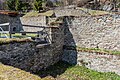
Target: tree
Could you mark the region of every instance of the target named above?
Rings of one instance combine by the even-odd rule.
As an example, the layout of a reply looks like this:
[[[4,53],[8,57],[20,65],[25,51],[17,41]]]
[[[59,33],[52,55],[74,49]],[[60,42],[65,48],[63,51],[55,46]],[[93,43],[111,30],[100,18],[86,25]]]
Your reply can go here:
[[[23,3],[22,4],[22,10],[23,12],[27,12],[31,7],[31,5],[29,3],[25,2]]]
[[[7,0],[7,5],[9,10],[17,10],[15,8],[15,4],[16,0]]]
[[[24,1],[18,0],[7,0],[6,2],[9,10],[20,11],[27,11],[30,7],[29,3]]]
[[[43,10],[43,5],[45,2],[45,0],[34,0],[34,2],[33,6],[34,10],[41,12],[39,11],[42,10]]]
[[[22,10],[22,2],[20,0],[16,0],[15,3],[15,10],[19,11]]]

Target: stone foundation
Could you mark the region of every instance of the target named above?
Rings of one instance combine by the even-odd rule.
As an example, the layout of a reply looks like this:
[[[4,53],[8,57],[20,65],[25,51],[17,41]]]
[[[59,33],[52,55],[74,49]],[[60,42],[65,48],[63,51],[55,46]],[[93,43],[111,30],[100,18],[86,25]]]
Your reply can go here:
[[[72,45],[76,46],[88,48],[98,48],[110,50],[118,50],[119,52],[120,48],[120,44],[118,43],[120,43],[119,39],[120,35],[120,15],[118,14],[113,14],[109,15],[95,16],[84,16],[72,17],[68,16],[70,17],[64,17],[65,19],[64,18],[65,30],[65,45],[69,45],[74,46]]]

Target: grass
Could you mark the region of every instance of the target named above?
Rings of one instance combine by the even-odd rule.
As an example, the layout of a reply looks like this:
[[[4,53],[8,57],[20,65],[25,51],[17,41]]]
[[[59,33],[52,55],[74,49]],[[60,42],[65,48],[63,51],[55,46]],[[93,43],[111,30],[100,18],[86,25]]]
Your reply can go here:
[[[44,12],[40,13],[36,11],[37,12],[30,12],[26,13],[23,17],[36,17],[41,15],[46,16],[51,16],[53,14],[53,10],[51,10]]]
[[[12,37],[14,38],[0,38],[0,44],[6,44],[16,42],[32,42],[32,40],[27,38],[30,37],[36,37],[38,35],[36,34],[30,34],[22,35],[18,33],[14,34],[12,34]],[[0,35],[3,36],[5,35]],[[8,33],[7,35],[9,35]]]
[[[31,33],[24,35],[22,35],[18,33],[14,34],[11,35],[16,38],[21,38],[32,37],[36,37],[38,35],[36,34],[29,34]]]
[[[15,68],[11,66],[4,65],[0,63],[0,80],[41,80],[41,78],[35,75],[31,74],[28,72],[26,72],[22,70]]]
[[[120,80],[120,76],[117,75],[113,73],[108,72],[110,73],[103,73],[91,70],[85,67],[81,66],[75,66],[70,68],[69,68],[64,72],[66,73],[64,73],[59,77],[64,77],[65,79],[72,80]]]
[[[70,50],[75,50],[83,52],[88,52],[95,53],[93,52],[101,54],[107,54],[120,55],[120,51],[117,51],[113,50],[115,51],[103,49],[95,48],[84,48],[76,46],[64,46],[65,49]]]
[[[46,77],[41,79],[45,80],[44,79],[47,77],[45,76],[52,76],[52,80],[54,78],[58,80],[120,80],[120,76],[117,75],[117,74],[109,72],[105,73],[99,72],[92,70],[89,69],[83,66],[73,65],[71,65],[65,62],[59,61],[61,62],[59,62],[54,65],[49,67],[45,70],[41,70],[38,74],[42,77]]]
[[[23,38],[32,37],[36,37],[38,35],[36,34],[29,34],[31,33],[24,35],[23,35],[19,33],[12,34],[12,37],[15,38]],[[6,35],[2,34],[1,33],[1,37],[4,37]],[[9,36],[9,34],[5,34],[8,36]]]
[[[46,70],[42,70],[38,72],[37,75],[36,75],[31,74],[28,72],[15,68],[11,66],[4,65],[0,63],[0,80],[120,80],[120,76],[117,75],[117,74],[109,72],[105,73],[99,72],[92,70],[89,69],[83,66],[73,65],[68,64],[68,63],[61,61],[59,61],[59,62],[49,67]],[[38,75],[41,75],[39,76],[41,77],[37,76]]]
[[[8,39],[10,38],[1,38],[0,40],[0,44],[7,44],[17,42],[19,43],[24,42],[32,42],[32,40],[31,39],[23,38],[22,39],[16,38]]]
[[[93,10],[85,8],[77,8],[83,10],[83,11],[87,11],[89,14],[93,16],[100,15],[110,14],[110,12],[97,10]]]

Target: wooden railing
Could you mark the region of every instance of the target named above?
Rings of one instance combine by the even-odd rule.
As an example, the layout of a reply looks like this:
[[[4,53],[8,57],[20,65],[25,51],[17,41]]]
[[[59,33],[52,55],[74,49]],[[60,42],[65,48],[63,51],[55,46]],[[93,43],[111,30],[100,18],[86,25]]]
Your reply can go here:
[[[46,28],[50,29],[51,28],[59,28],[57,27],[52,27],[44,26],[40,26],[28,25],[22,24],[22,26],[27,27],[32,27],[43,28],[43,30],[34,32],[27,32],[29,31],[25,32],[27,31],[22,31],[16,32],[12,30],[10,29],[12,29],[9,23],[3,23],[5,24],[0,24],[0,31],[1,29],[0,34],[4,34],[6,38],[12,38],[12,35],[18,33],[20,33],[22,36],[28,34],[37,34],[36,38],[40,38],[41,35],[45,35],[46,37],[49,41],[51,44],[51,40],[50,35],[46,30]],[[8,31],[4,31],[3,28],[4,26],[8,26],[9,30],[8,28]],[[8,34],[10,35],[7,35]]]

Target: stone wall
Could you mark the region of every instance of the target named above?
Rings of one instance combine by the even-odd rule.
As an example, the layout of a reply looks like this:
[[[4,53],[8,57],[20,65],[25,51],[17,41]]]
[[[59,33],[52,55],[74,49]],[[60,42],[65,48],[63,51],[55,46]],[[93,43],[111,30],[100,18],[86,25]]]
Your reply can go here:
[[[46,21],[46,16],[38,16],[34,17],[36,16],[32,17],[19,17],[21,16],[12,17],[4,14],[0,14],[0,19],[1,17],[0,22],[0,24],[6,23],[10,23],[10,25],[12,29],[13,32],[14,30],[18,32],[23,30],[24,31],[31,32],[35,32],[43,30],[42,28],[32,27],[26,26],[22,26],[22,24],[26,25],[41,26],[46,26],[47,20]],[[4,27],[2,28],[7,31],[9,29],[8,26],[6,26]]]
[[[64,18],[65,36],[65,45],[72,45],[81,47],[92,48],[99,48],[111,50],[120,50],[120,43],[119,45],[120,41],[119,39],[120,35],[120,15],[118,14],[113,14],[111,15],[95,16],[83,16],[79,17],[81,16],[75,17],[66,17]]]
[[[1,62],[8,65],[12,66],[28,71],[32,72],[36,72],[51,65],[52,65],[60,60],[61,56],[63,53],[63,48],[64,40],[63,35],[64,37],[63,33],[63,29],[62,27],[58,27],[56,28],[51,28],[50,33],[52,34],[50,34],[51,36],[50,37],[52,41],[52,43],[49,43],[41,44],[38,42],[23,42],[19,43],[15,42],[5,44],[1,44],[0,47],[0,62]]]
[[[66,61],[72,64],[77,62],[77,64],[81,66],[82,64],[82,66],[86,66],[86,67],[91,69],[94,70],[98,71],[99,72],[114,72],[119,75],[120,75],[120,55],[103,54],[96,53],[92,52],[94,53],[87,52],[83,52],[72,50],[64,50],[65,55],[64,53],[63,56],[62,60],[65,61]]]
[[[74,46],[85,48],[97,48],[109,50],[115,50],[120,51],[120,39],[119,41],[120,33],[120,15],[118,14],[113,14],[109,15],[93,16],[87,16],[69,17],[64,17],[65,39],[65,46]],[[101,72],[115,72],[115,73],[120,75],[120,55],[104,54],[97,53],[93,52],[83,52],[75,50],[70,50],[64,49],[64,53],[62,57],[62,60],[67,62],[71,64],[76,64],[85,66],[88,68]]]
[[[22,24],[27,25],[40,26],[46,26],[46,22],[47,24],[46,20],[46,16],[35,16],[33,17],[21,17],[20,19]],[[28,27],[24,26],[23,27],[24,32],[25,31],[32,32],[41,31],[43,29],[35,27],[31,27],[27,26]]]
[[[20,18],[20,16],[12,17],[4,14],[0,14],[0,24],[6,23],[10,23],[11,29],[13,31],[17,31],[15,32],[22,30],[23,29],[22,26]],[[3,26],[2,28],[6,31],[10,30],[9,29],[8,26]]]

